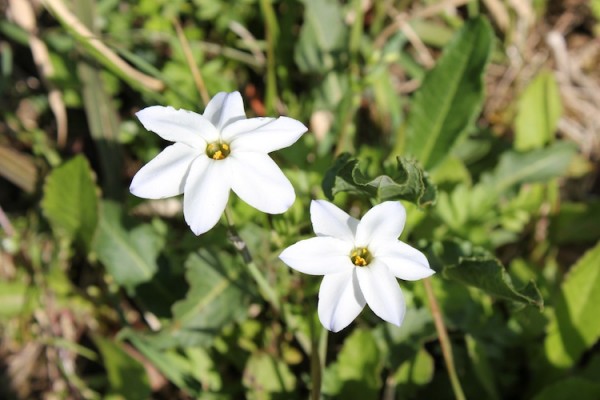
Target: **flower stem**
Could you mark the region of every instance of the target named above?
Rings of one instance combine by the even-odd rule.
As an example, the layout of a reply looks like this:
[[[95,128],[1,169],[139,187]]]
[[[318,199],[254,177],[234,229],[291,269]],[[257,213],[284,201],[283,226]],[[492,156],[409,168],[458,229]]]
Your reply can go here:
[[[251,254],[245,242],[238,233],[236,228],[228,204],[225,210],[225,216],[227,223],[229,234],[229,238],[238,252],[240,253],[252,277],[256,282],[262,295],[276,312],[279,313],[281,309],[279,299],[272,287],[256,265],[252,258]]]
[[[437,332],[447,370],[455,397],[458,400],[466,400],[464,393],[457,375],[454,363],[452,350],[450,342],[440,309],[434,294],[432,286],[429,278],[423,279],[423,281]]]

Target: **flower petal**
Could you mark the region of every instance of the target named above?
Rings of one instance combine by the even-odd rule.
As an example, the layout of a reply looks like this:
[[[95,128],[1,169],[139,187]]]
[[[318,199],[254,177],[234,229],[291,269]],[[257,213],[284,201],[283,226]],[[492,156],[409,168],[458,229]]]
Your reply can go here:
[[[219,139],[219,133],[213,124],[201,115],[193,112],[181,109],[176,110],[172,107],[152,106],[135,113],[146,129],[156,133],[164,139],[173,142],[181,142],[198,149],[205,150],[207,143],[215,141]]]
[[[385,320],[398,326],[400,326],[404,318],[406,307],[404,299],[400,288],[396,279],[385,264],[375,259],[368,266],[356,268],[357,277],[362,292],[369,306],[377,316]]]
[[[352,249],[352,244],[335,238],[327,237],[314,237],[312,238],[300,241],[287,248],[280,254],[279,258],[285,263],[292,268],[303,273],[314,275],[322,275],[350,270],[354,268],[349,256]]]
[[[314,232],[319,236],[329,236],[338,238],[354,244],[354,237],[359,221],[348,214],[330,202],[322,200],[312,200],[310,208],[311,219]]]
[[[224,210],[228,200],[230,187],[227,177],[227,169],[225,164],[221,161],[214,161],[205,156],[197,159],[193,162],[188,175],[185,186],[184,203],[184,217],[193,232],[197,235],[204,233],[211,229],[218,221]]]
[[[206,106],[203,116],[213,123],[214,126],[220,131],[222,131],[224,127],[238,120],[246,119],[243,102],[243,100],[239,92],[236,91],[231,93],[221,92],[215,95]]]
[[[263,212],[277,214],[285,212],[293,203],[295,199],[295,193],[292,185],[272,159],[268,155],[258,153],[236,152],[232,151],[226,161],[230,170],[231,186],[233,190],[240,198],[253,207]]]
[[[298,140],[308,129],[302,123],[294,119],[286,117],[280,117],[276,119],[272,118],[254,118],[235,122],[225,128],[222,133],[223,139],[231,143],[232,151],[247,151],[267,153],[290,146]]]
[[[374,257],[383,262],[394,276],[400,279],[411,281],[422,279],[432,275],[436,272],[430,268],[428,261],[424,254],[420,251],[405,243],[400,241],[390,241],[379,245],[374,253]]]
[[[355,272],[357,268],[355,268],[351,271],[325,275],[321,284],[319,293],[318,312],[319,318],[324,327],[330,331],[337,332],[349,325],[360,313],[364,307],[365,303],[365,299],[360,289]]]
[[[406,212],[404,207],[400,202],[394,201],[386,201],[372,208],[364,215],[359,224],[356,231],[356,246],[368,246],[372,243],[376,244],[376,242],[394,240],[398,238],[404,228],[406,217]]]
[[[153,159],[139,170],[133,178],[130,188],[130,192],[138,197],[150,199],[158,199],[175,196],[183,193],[186,178],[193,160],[200,155],[197,150],[182,143],[176,143],[167,147]]]

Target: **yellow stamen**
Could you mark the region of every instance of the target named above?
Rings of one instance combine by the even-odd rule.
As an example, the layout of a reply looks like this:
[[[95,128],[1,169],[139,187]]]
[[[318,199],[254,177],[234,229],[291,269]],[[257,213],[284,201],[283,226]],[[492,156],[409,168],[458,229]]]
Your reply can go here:
[[[367,248],[354,248],[350,254],[350,258],[353,264],[360,267],[363,267],[368,265],[372,259],[372,257]]]
[[[206,153],[208,157],[212,158],[214,160],[221,160],[226,158],[230,153],[230,146],[225,143],[215,142],[207,145],[206,149]]]

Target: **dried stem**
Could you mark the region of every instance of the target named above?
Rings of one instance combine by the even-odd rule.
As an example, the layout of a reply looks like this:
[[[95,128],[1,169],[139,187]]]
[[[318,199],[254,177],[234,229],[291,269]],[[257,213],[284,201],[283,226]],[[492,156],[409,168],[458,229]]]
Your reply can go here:
[[[109,69],[125,79],[131,84],[135,83],[139,86],[151,91],[162,91],[165,87],[163,82],[140,72],[129,65],[114,52],[110,49],[89,30],[65,5],[62,0],[41,0],[45,7],[54,14],[64,28],[74,35],[77,40],[83,44],[86,49],[94,55],[96,59]]]
[[[427,278],[423,280],[425,289],[437,332],[447,370],[455,397],[458,400],[464,400],[466,399],[456,372],[451,345],[439,306],[434,294],[430,279]]]
[[[201,73],[194,59],[192,51],[189,42],[186,37],[182,27],[178,19],[174,17],[173,22],[177,35],[182,47],[183,52],[193,77],[195,84],[204,104],[207,105],[210,100],[210,97],[206,88],[206,86]]]
[[[8,237],[9,237],[13,236],[15,232],[13,227],[11,223],[1,206],[0,207],[0,225],[3,229]]]

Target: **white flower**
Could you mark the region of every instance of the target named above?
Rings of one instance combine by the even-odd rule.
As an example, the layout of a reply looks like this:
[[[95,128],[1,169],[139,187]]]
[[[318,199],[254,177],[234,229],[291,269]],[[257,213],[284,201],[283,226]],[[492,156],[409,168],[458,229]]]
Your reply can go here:
[[[405,313],[405,302],[396,278],[412,281],[428,277],[434,273],[423,253],[398,240],[406,222],[406,212],[401,203],[389,201],[379,204],[367,212],[360,221],[352,217],[334,205],[326,201],[318,200],[311,203],[311,221],[317,237],[303,240],[287,248],[281,253],[280,258],[289,266],[301,272],[314,275],[324,275],[319,291],[318,314],[321,322],[327,329],[336,332],[344,328],[357,317],[366,304],[381,318],[398,326],[402,323]]]
[[[143,109],[136,114],[146,129],[154,132],[164,139],[175,143],[167,147],[135,175],[130,186],[131,193],[141,198],[156,199],[170,197],[184,193],[183,206],[185,220],[195,234],[199,235],[211,229],[218,221],[226,206],[231,188],[242,200],[261,211],[273,214],[284,213],[295,201],[294,188],[267,153],[293,145],[307,129],[302,123],[288,117],[270,118],[246,118],[240,92],[227,93],[221,92],[211,99],[202,115],[184,110],[177,110],[171,107],[153,106]]]

